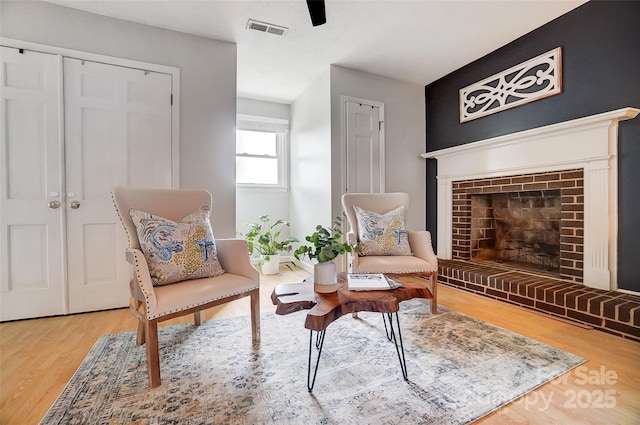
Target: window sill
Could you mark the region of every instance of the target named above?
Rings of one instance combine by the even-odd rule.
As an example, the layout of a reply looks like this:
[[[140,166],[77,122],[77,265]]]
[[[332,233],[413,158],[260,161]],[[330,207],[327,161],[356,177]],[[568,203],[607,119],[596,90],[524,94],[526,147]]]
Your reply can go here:
[[[271,186],[249,185],[236,185],[236,190],[246,192],[288,192],[288,188],[280,186]]]

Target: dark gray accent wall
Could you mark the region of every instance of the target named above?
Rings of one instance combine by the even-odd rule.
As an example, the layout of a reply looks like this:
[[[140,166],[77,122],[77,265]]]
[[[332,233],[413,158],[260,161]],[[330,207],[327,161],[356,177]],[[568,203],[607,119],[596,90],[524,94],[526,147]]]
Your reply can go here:
[[[592,1],[585,4],[478,60],[461,68],[425,87],[426,115],[426,151],[432,151],[626,107],[640,108],[640,1]],[[461,124],[459,120],[459,89],[548,51],[558,46],[562,47],[562,64],[563,92],[558,95]],[[640,268],[637,264],[640,253],[640,116],[632,120],[621,122],[619,126],[618,284],[620,288],[640,292]],[[436,206],[436,160],[427,160],[427,228],[436,239]]]

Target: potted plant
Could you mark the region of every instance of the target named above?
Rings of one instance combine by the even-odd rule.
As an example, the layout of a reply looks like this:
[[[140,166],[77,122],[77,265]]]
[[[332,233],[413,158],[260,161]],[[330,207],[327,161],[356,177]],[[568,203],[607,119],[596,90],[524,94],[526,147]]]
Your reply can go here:
[[[243,224],[251,229],[244,235],[238,231],[239,236],[244,237],[247,242],[250,256],[256,253],[260,255],[259,264],[264,274],[277,274],[279,269],[280,257],[280,252],[285,251],[290,251],[294,242],[298,242],[298,238],[290,237],[283,239],[282,234],[283,227],[290,227],[290,222],[280,219],[272,223],[270,215],[261,215],[258,222],[254,223],[245,223]]]
[[[333,226],[329,228],[317,224],[315,233],[305,237],[306,241],[311,243],[311,246],[307,245],[300,245],[294,252],[294,256],[298,260],[305,256],[311,259],[316,259],[317,263],[314,266],[314,287],[317,292],[333,292],[337,290],[336,264],[333,260],[344,253],[357,251],[357,247],[352,246],[346,242],[342,242],[343,233],[341,229],[342,221],[341,217],[336,217]]]

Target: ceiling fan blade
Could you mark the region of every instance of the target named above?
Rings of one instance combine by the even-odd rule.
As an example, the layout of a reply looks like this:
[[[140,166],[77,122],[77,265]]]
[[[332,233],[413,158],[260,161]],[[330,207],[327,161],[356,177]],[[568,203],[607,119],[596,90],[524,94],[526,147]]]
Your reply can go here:
[[[307,0],[307,3],[312,24],[315,27],[326,23],[325,0]]]

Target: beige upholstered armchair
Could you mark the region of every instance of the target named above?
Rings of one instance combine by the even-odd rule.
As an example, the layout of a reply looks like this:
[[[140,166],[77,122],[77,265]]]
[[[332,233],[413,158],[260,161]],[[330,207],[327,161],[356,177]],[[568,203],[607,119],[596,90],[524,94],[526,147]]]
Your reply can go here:
[[[377,273],[428,276],[430,280],[430,287],[433,297],[431,304],[431,310],[434,315],[437,311],[437,274],[438,269],[437,258],[433,250],[430,232],[424,230],[420,231],[413,231],[404,229],[404,217],[409,206],[409,196],[405,193],[345,193],[342,197],[342,205],[349,224],[349,229],[346,235],[351,244],[358,243],[361,247],[361,252],[348,255],[349,266],[347,270],[351,273]],[[383,230],[379,227],[381,223],[394,221],[395,225]],[[386,247],[387,251],[379,252],[375,249],[377,245]],[[371,240],[376,234],[379,238],[375,244]],[[404,240],[407,245],[403,247],[400,241]],[[402,226],[396,225],[401,221]],[[363,224],[364,228],[358,225]]]
[[[205,191],[190,190],[144,189],[118,187],[113,190],[113,200],[129,240],[129,246],[126,250],[127,261],[133,265],[133,278],[130,283],[131,298],[130,310],[139,319],[137,345],[146,344],[148,374],[150,388],[161,385],[158,334],[158,322],[193,313],[196,327],[201,323],[200,311],[250,295],[252,334],[253,344],[260,343],[259,273],[250,263],[246,241],[239,239],[214,239],[209,219],[212,202],[211,195]]]

